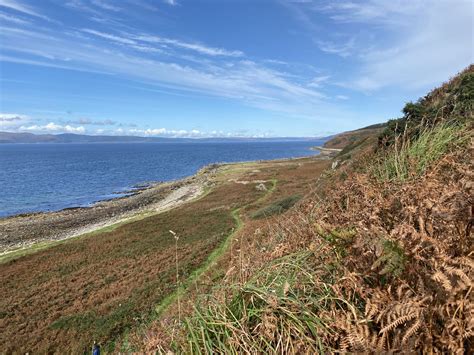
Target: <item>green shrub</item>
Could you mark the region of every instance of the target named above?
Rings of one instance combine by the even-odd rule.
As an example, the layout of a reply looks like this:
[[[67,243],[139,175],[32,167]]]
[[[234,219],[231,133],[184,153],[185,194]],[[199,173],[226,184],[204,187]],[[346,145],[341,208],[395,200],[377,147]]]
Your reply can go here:
[[[286,197],[258,210],[250,216],[254,219],[265,218],[273,215],[280,214],[286,211],[296,204],[302,197],[299,195],[291,195],[293,196]]]
[[[395,144],[398,138],[402,136],[406,140],[416,140],[427,128],[432,128],[441,123],[455,123],[462,124],[472,121],[474,105],[474,72],[467,70],[451,81],[444,86],[419,99],[416,103],[408,102],[402,110],[403,117],[388,121],[387,126],[379,137],[379,147],[387,147]]]

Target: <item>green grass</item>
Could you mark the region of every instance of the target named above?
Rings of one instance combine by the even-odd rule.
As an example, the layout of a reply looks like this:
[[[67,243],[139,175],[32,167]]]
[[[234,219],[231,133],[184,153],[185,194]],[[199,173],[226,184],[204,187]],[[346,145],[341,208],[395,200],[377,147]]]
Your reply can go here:
[[[254,219],[266,218],[267,217],[283,213],[289,209],[297,203],[301,199],[301,195],[292,195],[277,201],[254,212],[251,216]]]
[[[220,245],[220,246],[213,250],[205,262],[191,273],[184,283],[172,293],[162,300],[155,308],[156,315],[157,317],[161,316],[166,309],[185,293],[189,286],[193,284],[199,277],[213,266],[218,258],[226,251],[234,235],[243,227],[243,223],[239,215],[240,208],[234,210],[231,214],[236,224],[232,232]]]
[[[235,287],[232,297],[225,304],[213,299],[209,303],[197,307],[193,317],[186,319],[187,342],[180,350],[186,353],[223,353],[228,354],[251,353],[324,353],[331,349],[325,348],[319,334],[330,327],[329,320],[320,315],[320,311],[325,310],[329,300],[335,299],[331,285],[315,279],[313,275],[315,266],[321,268],[328,274],[327,280],[334,279],[329,274],[336,272],[334,268],[331,272],[323,265],[316,266],[314,254],[309,251],[302,251],[277,260],[258,273],[242,287]]]
[[[458,125],[445,123],[430,129],[424,129],[415,140],[402,142],[400,137],[386,154],[382,155],[379,160],[373,167],[373,172],[376,178],[381,181],[405,181],[411,178],[422,175],[427,169],[431,165],[438,160],[454,146],[462,143],[466,141],[466,136],[461,133],[466,127]]]

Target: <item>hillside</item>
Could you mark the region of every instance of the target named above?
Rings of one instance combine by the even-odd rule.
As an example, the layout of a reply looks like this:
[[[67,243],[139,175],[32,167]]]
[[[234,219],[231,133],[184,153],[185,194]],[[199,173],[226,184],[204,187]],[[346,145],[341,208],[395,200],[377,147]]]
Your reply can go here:
[[[327,168],[329,162],[316,156],[290,160],[213,165],[202,170],[195,176],[182,180],[166,183],[127,198],[98,204],[91,208],[18,216],[0,220],[0,294],[0,343],[4,353],[58,353],[67,348],[67,353],[86,353],[94,341],[98,341],[105,352],[139,350],[141,346],[134,342],[170,304],[174,305],[178,294],[206,285],[209,272],[216,272],[218,278],[221,269],[215,267],[215,263],[237,235],[244,230],[254,230],[267,225],[266,216],[281,214],[293,206],[306,193],[314,178]],[[84,229],[77,237],[63,236],[73,222],[72,218],[93,218],[96,226],[92,232]],[[135,205],[129,212],[138,212],[121,217],[118,202]],[[2,247],[5,243],[30,246],[6,251]],[[108,216],[113,223],[107,224],[99,223],[94,219]],[[188,196],[179,192],[193,186],[196,192]],[[176,278],[175,256],[178,256],[178,282]],[[170,231],[177,233],[177,241]]]
[[[418,101],[405,106],[402,117],[383,126],[371,127],[334,138],[325,146],[344,148],[337,160],[344,156],[345,163],[321,175],[301,202],[285,214],[265,217],[267,223],[256,229],[247,228],[237,235],[212,272],[203,276],[206,281],[189,291],[142,335],[135,338],[134,346],[188,353],[316,353],[349,352],[378,353],[382,352],[471,353],[474,339],[474,308],[472,286],[474,271],[472,227],[473,223],[473,151],[474,65]]]
[[[386,126],[386,122],[381,124],[376,124],[352,131],[350,131],[339,134],[326,142],[324,147],[329,148],[343,149],[351,145],[356,145],[368,138],[374,137],[381,133]]]

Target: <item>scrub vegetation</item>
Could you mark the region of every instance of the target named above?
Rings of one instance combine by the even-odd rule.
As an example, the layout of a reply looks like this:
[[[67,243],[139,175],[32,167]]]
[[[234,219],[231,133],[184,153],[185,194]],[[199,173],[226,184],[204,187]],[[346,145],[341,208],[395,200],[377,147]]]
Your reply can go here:
[[[352,144],[341,155],[351,154],[339,166],[320,175],[312,190],[289,212],[266,219],[268,223],[244,229],[220,265],[224,276],[195,296],[186,319],[172,327],[172,336],[162,327],[147,335],[144,348],[189,353],[317,353],[347,352],[380,353],[385,352],[472,353],[474,340],[474,309],[472,289],[474,273],[472,228],[473,224],[473,147],[474,65],[415,103],[405,106],[403,117],[377,128],[376,135],[344,139]],[[273,205],[266,204],[255,212],[261,216],[266,209],[279,204],[277,199]]]
[[[202,196],[171,210],[153,215],[150,211],[144,217],[80,237],[44,245],[44,249],[31,248],[22,254],[14,253],[0,263],[1,298],[0,303],[0,343],[5,353],[56,352],[65,349],[72,353],[81,353],[89,350],[94,341],[100,343],[104,351],[141,350],[131,342],[165,313],[170,306],[174,309],[190,289],[195,289],[201,281],[201,274],[215,271],[214,262],[226,251],[231,241],[244,225],[254,211],[285,196],[304,192],[309,182],[329,164],[311,157],[291,161],[233,164],[225,165],[212,172],[210,189]],[[263,182],[265,189],[257,188]],[[169,231],[175,232],[178,240]]]
[[[303,158],[294,160],[223,165],[215,171],[209,193],[175,209],[121,225],[116,228],[75,239],[0,264],[1,295],[0,304],[1,345],[6,352],[53,352],[67,349],[71,352],[84,352],[96,339],[107,351],[198,353],[403,353],[412,351],[431,353],[472,353],[474,340],[473,278],[474,274],[472,226],[474,185],[473,153],[474,65],[415,103],[406,104],[401,118],[336,137],[326,146],[342,149],[334,159]]]

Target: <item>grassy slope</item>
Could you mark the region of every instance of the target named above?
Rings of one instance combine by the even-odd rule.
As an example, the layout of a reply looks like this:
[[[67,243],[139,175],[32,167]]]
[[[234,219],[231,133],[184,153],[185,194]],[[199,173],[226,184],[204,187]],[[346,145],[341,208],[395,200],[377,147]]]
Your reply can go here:
[[[403,352],[416,350],[426,352],[472,352],[474,337],[472,282],[474,276],[472,228],[472,201],[474,172],[472,158],[474,87],[474,66],[462,73],[414,104],[407,104],[402,119],[390,122],[384,132],[379,128],[361,139],[357,133],[353,143],[346,133],[345,139],[348,143],[343,154],[352,154],[351,159],[336,171],[327,172],[319,182],[319,188],[288,215],[273,217],[268,225],[246,230],[237,243],[228,263],[221,264],[226,275],[215,288],[206,288],[210,295],[201,298],[192,316],[186,320],[185,327],[166,344],[158,342],[163,347],[186,352],[249,353],[347,352]]]
[[[82,352],[90,346],[93,340],[99,341],[104,349],[127,348],[127,339],[167,312],[167,304],[174,304],[178,294],[183,297],[186,289],[200,280],[203,274],[213,273],[213,263],[226,251],[228,245],[253,211],[288,195],[298,193],[307,188],[307,183],[322,171],[327,163],[306,158],[295,161],[238,164],[226,166],[215,177],[215,185],[204,197],[170,211],[121,224],[102,231],[48,246],[3,262],[0,266],[0,279],[2,298],[0,302],[0,328],[5,329],[0,336],[1,349],[8,352],[52,352],[63,348],[73,352]],[[175,261],[175,242],[169,230],[177,232],[179,236],[178,248],[181,291],[176,292]],[[266,190],[255,189],[263,179]]]

